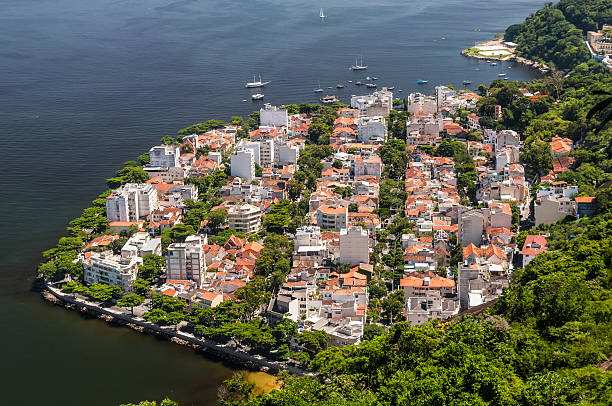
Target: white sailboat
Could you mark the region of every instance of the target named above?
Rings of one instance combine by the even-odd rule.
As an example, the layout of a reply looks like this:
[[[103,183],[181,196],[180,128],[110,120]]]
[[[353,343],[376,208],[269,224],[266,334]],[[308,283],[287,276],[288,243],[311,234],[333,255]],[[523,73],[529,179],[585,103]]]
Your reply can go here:
[[[268,84],[271,83],[270,81],[262,82],[261,77],[261,75],[259,75],[259,79],[257,82],[254,74],[253,81],[254,82],[247,82],[245,86],[247,88],[256,88],[263,87]]]
[[[356,58],[354,66],[353,64],[350,69],[353,70],[365,70],[367,69],[367,65],[364,65],[363,62],[363,58],[361,55],[361,60],[359,64],[357,62],[357,58]]]
[[[325,90],[322,89],[320,85],[320,80],[318,83],[318,88],[313,90],[315,91],[313,92],[317,93],[321,93]]]
[[[322,8],[320,9],[320,13],[319,17],[322,19],[326,18],[326,15],[324,13]]]

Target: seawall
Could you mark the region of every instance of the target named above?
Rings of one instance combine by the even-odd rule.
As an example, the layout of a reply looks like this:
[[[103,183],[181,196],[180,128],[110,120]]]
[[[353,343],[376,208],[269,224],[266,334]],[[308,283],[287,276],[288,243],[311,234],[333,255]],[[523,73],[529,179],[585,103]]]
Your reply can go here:
[[[125,326],[142,333],[155,335],[161,337],[177,344],[189,346],[215,359],[220,359],[238,367],[253,370],[258,370],[270,373],[275,373],[284,370],[296,375],[305,375],[309,372],[281,361],[270,360],[260,355],[256,355],[202,338],[194,336],[193,334],[170,327],[159,326],[142,318],[110,308],[105,308],[72,294],[65,293],[45,281],[44,286],[41,293],[45,299],[55,304],[71,310],[75,310],[84,313],[95,316],[109,323]]]

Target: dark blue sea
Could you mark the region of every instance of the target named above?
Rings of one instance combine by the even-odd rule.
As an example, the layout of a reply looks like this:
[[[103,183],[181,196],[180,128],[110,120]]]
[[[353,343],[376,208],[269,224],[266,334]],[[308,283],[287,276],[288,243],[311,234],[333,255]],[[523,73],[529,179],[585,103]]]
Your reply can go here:
[[[499,72],[507,72],[511,79],[531,80],[535,72],[505,62],[496,67],[460,56],[459,51],[492,37],[544,5],[542,0],[445,0],[435,1],[365,0],[314,2],[306,1],[110,0],[0,0],[0,131],[2,164],[0,211],[0,313],[2,360],[2,404],[105,405],[171,396],[185,405],[207,405],[215,402],[217,385],[233,371],[183,348],[53,307],[30,290],[41,251],[51,247],[62,234],[67,223],[105,189],[104,181],[127,161],[146,151],[164,135],[175,135],[178,129],[210,118],[226,119],[258,109],[243,84],[255,74],[273,82],[264,90],[265,101],[277,104],[318,101],[313,89],[344,83],[344,90],[328,90],[343,100],[366,90],[347,83],[377,75],[379,86],[394,86],[405,94],[417,90],[430,92],[437,83],[462,87],[463,80],[471,80],[474,87],[494,80]],[[352,72],[347,69],[360,54],[369,67],[366,72]],[[417,86],[417,79],[429,80],[427,86]],[[318,18],[321,6],[328,18]]]

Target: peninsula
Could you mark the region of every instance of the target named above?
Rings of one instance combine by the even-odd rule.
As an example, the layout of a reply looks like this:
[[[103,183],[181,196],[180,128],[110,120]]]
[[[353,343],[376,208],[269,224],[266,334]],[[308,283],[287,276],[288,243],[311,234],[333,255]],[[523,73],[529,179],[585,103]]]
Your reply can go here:
[[[351,96],[349,103],[264,105],[247,118],[213,119],[180,130],[175,137],[166,136],[107,180],[107,188],[68,228],[56,247],[45,251],[39,270],[47,299],[144,332],[150,332],[248,367],[281,373],[282,387],[260,395],[240,375],[228,380],[218,399],[222,405],[435,404],[511,404],[515,405],[604,404],[610,399],[612,226],[612,128],[607,124],[611,107],[601,100],[602,90],[612,90],[612,74],[568,39],[557,53],[534,47],[527,34],[538,21],[565,18],[560,8],[548,7],[506,32],[506,38],[469,52],[471,56],[505,60],[520,55],[543,60],[538,68],[564,70],[527,83],[498,79],[473,91],[438,85],[430,95],[415,92],[400,100],[387,88]]]

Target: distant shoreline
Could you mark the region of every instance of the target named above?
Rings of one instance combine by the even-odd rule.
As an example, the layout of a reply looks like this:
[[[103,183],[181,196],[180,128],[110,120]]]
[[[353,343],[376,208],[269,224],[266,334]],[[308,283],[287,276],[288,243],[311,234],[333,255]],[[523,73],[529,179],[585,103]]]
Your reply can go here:
[[[470,48],[462,50],[460,54],[466,57],[482,60],[509,61],[515,62],[528,67],[537,69],[541,73],[546,73],[554,69],[543,63],[524,58],[516,55],[516,48],[509,47],[505,42],[503,38],[499,38],[481,43]],[[485,55],[479,53],[481,52],[488,52],[486,51],[478,50],[477,47],[492,47],[504,52],[504,56],[491,54],[492,55]],[[489,52],[495,52],[493,51],[487,51]]]

